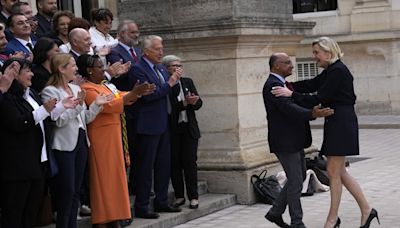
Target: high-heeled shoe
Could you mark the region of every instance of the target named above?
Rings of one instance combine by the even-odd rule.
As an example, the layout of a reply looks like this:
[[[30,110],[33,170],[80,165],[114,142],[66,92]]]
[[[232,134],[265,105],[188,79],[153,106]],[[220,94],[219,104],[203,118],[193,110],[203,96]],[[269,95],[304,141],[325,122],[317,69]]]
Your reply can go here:
[[[339,217],[338,217],[336,222],[334,226],[332,227],[335,228],[340,228],[341,221]]]
[[[372,209],[364,225],[359,228],[369,228],[370,226],[371,221],[376,217],[379,225],[380,225],[379,217],[378,216],[378,211],[377,213],[376,209],[372,208]]]

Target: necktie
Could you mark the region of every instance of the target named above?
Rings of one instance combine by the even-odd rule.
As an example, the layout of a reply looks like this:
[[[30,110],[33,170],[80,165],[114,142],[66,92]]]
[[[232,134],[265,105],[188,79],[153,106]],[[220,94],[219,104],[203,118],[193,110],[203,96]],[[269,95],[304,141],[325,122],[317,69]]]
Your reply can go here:
[[[155,64],[153,68],[156,74],[159,81],[161,87],[164,83],[165,83],[165,81],[162,75],[161,76],[156,66]],[[166,96],[167,100],[167,110],[168,114],[171,114],[171,111],[172,109],[169,97],[169,95]]]
[[[132,55],[133,58],[135,63],[137,63],[139,61],[137,56],[132,48],[129,49],[131,55]]]
[[[288,89],[292,91],[294,91],[293,86],[292,84],[287,81],[285,81],[285,84]]]
[[[130,161],[129,147],[127,134],[126,123],[126,116],[124,111],[121,115],[122,134],[123,144],[123,150],[125,159],[126,167],[130,167],[131,162]]]
[[[33,46],[29,41],[26,45],[30,51],[32,54],[33,52]]]
[[[164,80],[164,79],[160,74],[155,64],[153,68],[157,76],[158,80],[161,86],[165,81]]]

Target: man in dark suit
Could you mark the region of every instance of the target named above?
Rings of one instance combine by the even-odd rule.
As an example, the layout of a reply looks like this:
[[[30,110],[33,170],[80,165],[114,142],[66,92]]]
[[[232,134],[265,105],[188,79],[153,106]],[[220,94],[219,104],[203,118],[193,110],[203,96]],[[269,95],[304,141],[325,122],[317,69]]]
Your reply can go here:
[[[51,24],[52,24],[52,19],[53,15],[57,12],[58,8],[57,4],[57,0],[36,0],[36,5],[38,13],[35,16],[36,19],[38,23],[38,27],[36,31],[37,35],[39,38],[46,35],[50,34],[53,32]]]
[[[130,69],[129,78],[129,82],[132,87],[137,81],[153,83],[157,86],[153,94],[144,96],[136,102],[133,119],[136,133],[134,146],[135,156],[133,167],[135,167],[134,175],[136,199],[134,204],[136,217],[145,218],[159,218],[158,213],[149,212],[149,200],[152,182],[152,175],[154,169],[154,187],[155,195],[154,206],[155,212],[178,212],[181,210],[168,205],[168,189],[170,174],[170,147],[168,115],[171,110],[171,105],[169,100],[169,96],[171,89],[176,83],[182,73],[181,69],[169,77],[167,70],[160,64],[163,56],[162,37],[152,35],[145,38],[143,42],[144,50],[144,56]]]
[[[280,162],[287,176],[287,182],[278,197],[273,203],[272,207],[266,215],[266,219],[276,224],[280,227],[306,228],[302,220],[303,214],[300,200],[302,185],[306,173],[304,154],[305,136],[306,138],[305,122],[311,119],[319,117],[324,117],[333,114],[333,110],[328,108],[320,109],[317,105],[312,109],[304,108],[295,103],[291,98],[277,97],[270,92],[274,87],[285,86],[285,77],[292,75],[293,65],[288,55],[284,53],[275,53],[270,58],[269,64],[271,73],[268,78],[264,86],[263,91],[264,104],[267,112],[268,128],[268,141],[271,153],[275,154]],[[282,216],[288,204],[289,208],[289,213],[291,217],[291,224],[290,226],[283,221]]]
[[[131,20],[124,20],[119,23],[117,30],[118,37],[119,42],[117,46],[111,49],[111,52],[106,57],[108,63],[113,64],[120,61],[125,64],[130,61],[131,65],[138,63],[142,55],[140,48],[136,47],[139,42],[139,32],[137,24]],[[130,110],[133,107],[125,107],[126,113],[126,127],[128,138],[128,142],[129,154],[132,161],[135,157],[133,149],[134,147],[134,138],[136,134],[134,124],[132,121]],[[128,73],[127,73],[111,79],[111,82],[121,91],[130,91],[132,88],[128,81]],[[134,167],[131,167],[129,177],[129,182],[130,194],[133,194],[134,189],[133,185],[134,181],[133,179],[134,175]]]
[[[12,14],[11,9],[14,4],[20,1],[18,0],[2,0],[0,1],[1,7],[0,18],[0,22],[4,23],[5,24],[9,16]]]
[[[13,14],[8,18],[7,22],[7,26],[10,30],[13,35],[13,37],[7,44],[5,53],[9,54],[13,54],[16,52],[23,52],[27,56],[32,55],[33,48],[36,42],[36,41],[31,39],[31,27],[29,23],[27,18],[22,14]]]
[[[118,26],[117,31],[119,43],[116,47],[112,48],[110,53],[106,57],[108,62],[112,64],[119,61],[122,61],[122,63],[131,62],[132,65],[138,63],[142,55],[141,49],[137,47],[139,40],[139,32],[137,24],[131,20],[123,20]],[[112,83],[115,84],[118,89],[122,91],[129,91],[129,85],[127,81],[127,73],[117,78],[112,78]]]

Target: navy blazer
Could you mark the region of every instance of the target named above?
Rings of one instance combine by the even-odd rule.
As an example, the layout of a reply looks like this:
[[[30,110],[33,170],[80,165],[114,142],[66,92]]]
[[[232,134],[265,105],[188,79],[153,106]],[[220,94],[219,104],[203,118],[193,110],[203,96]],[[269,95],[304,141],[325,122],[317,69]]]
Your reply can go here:
[[[284,97],[277,97],[271,93],[272,87],[277,86],[284,86],[284,83],[275,76],[271,74],[264,85],[263,92],[264,105],[267,113],[268,127],[268,143],[269,141],[270,152],[275,153],[287,152],[294,153],[303,150],[305,144],[306,134],[305,122],[312,119],[312,110],[304,108],[296,104],[292,98]]]
[[[111,53],[106,56],[107,62],[111,63],[112,64],[122,59],[123,64],[129,61],[130,61],[133,66],[135,63],[133,58],[131,54],[119,43],[118,44],[118,45],[111,49]],[[128,73],[116,78],[112,78],[111,81],[120,91],[126,91],[130,90],[128,82]],[[140,49],[141,48],[134,48],[135,51],[139,60],[141,59],[142,53]]]
[[[190,105],[184,106],[182,101],[178,101],[177,97],[179,96],[180,91],[180,87],[178,83],[172,88],[172,92],[170,96],[170,100],[172,105],[172,111],[170,116],[171,120],[170,124],[171,132],[178,132],[178,124],[179,116],[180,112],[186,110],[188,121],[189,135],[194,139],[199,139],[201,135],[199,130],[198,123],[196,118],[195,111],[200,109],[203,103],[200,97],[195,105]],[[198,95],[197,90],[191,78],[181,77],[180,80],[182,87],[185,97],[189,92]]]
[[[142,56],[137,65],[136,63],[128,72],[128,84],[131,89],[137,81],[153,83],[156,85],[156,90],[152,94],[141,97],[130,109],[129,112],[134,122],[135,128],[135,132],[139,134],[156,135],[164,133],[168,128],[168,118],[167,105],[169,93],[171,92],[171,88],[168,83],[160,84],[157,76],[153,69],[149,65]],[[166,83],[169,78],[168,70],[161,64],[155,65]]]
[[[44,163],[41,162],[41,154],[43,142],[43,137],[42,130],[39,124],[35,124],[32,112],[33,108],[22,96],[13,92],[13,88],[16,88],[14,80],[12,87],[8,93],[6,93],[3,101],[0,105],[0,134],[2,149],[2,153],[0,161],[0,177],[4,180],[18,180],[39,179],[45,177]],[[54,176],[58,171],[51,146],[52,129],[55,124],[48,118],[43,121],[45,130],[48,162],[50,170],[49,175]],[[42,104],[37,93],[32,90],[30,94],[35,101],[40,105]]]
[[[5,54],[10,55],[8,54],[13,54],[18,51],[21,51],[27,55],[31,54],[31,53],[27,47],[17,40],[18,39],[12,38],[8,43],[4,52]],[[35,40],[32,40],[33,45],[37,44]]]

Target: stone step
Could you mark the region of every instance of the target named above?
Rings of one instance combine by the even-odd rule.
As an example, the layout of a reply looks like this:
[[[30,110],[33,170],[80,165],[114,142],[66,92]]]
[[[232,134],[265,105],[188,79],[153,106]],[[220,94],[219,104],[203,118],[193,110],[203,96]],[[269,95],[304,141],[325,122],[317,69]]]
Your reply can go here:
[[[199,209],[189,209],[187,201],[186,205],[182,206],[182,212],[178,213],[160,213],[160,218],[156,219],[146,219],[134,218],[132,224],[126,227],[129,228],[167,228],[171,227],[188,222],[189,221],[209,214],[226,208],[232,206],[236,204],[236,196],[231,194],[217,194],[207,193],[199,196]],[[86,217],[78,221],[78,228],[92,228],[90,217]],[[55,228],[55,224],[53,224],[42,228]]]

